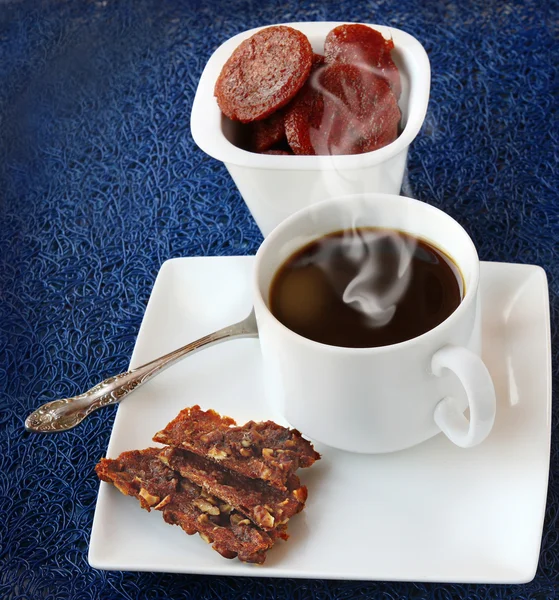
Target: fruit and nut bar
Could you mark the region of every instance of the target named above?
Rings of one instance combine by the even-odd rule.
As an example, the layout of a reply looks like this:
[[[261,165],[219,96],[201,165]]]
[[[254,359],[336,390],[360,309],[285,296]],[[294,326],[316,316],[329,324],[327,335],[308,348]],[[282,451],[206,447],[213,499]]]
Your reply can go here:
[[[153,437],[154,441],[188,450],[198,455],[212,460],[233,471],[250,478],[263,480],[283,491],[287,489],[286,484],[292,474],[300,467],[309,467],[321,457],[314,449],[311,443],[304,439],[297,430],[285,428],[271,421],[259,422],[250,421],[242,426],[236,426],[235,421],[229,417],[223,417],[212,410],[203,411],[196,405],[181,411],[177,417]]]
[[[144,450],[135,450],[122,453],[117,459],[102,459],[96,467],[96,473],[101,480],[112,484],[124,494],[136,497],[144,510],[160,510],[166,523],[179,525],[187,534],[192,535],[196,532],[219,553],[226,558],[238,557],[241,561],[262,564],[266,557],[266,553],[278,538],[286,539],[285,525],[267,533],[258,528],[242,514],[193,483],[166,466],[159,458],[161,448],[149,448]]]
[[[247,517],[264,530],[270,530],[287,523],[288,519],[303,509],[307,496],[307,488],[301,485],[297,475],[291,475],[286,483],[287,491],[282,492],[259,480],[248,478],[229,470],[214,462],[196,455],[188,451],[166,446],[159,454],[160,460],[183,477],[202,487],[205,492],[220,499],[224,503]]]

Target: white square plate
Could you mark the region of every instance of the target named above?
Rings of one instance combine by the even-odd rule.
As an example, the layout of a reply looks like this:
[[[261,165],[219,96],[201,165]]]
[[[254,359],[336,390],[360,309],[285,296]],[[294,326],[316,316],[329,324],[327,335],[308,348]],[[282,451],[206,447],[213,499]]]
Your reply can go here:
[[[91,536],[89,563],[99,569],[253,576],[494,583],[520,583],[532,580],[537,567],[545,508],[550,452],[551,380],[549,306],[546,275],[540,267],[482,262],[481,287],[483,310],[484,358],[494,380],[498,399],[498,411],[494,429],[485,443],[468,451],[453,446],[442,434],[412,449],[387,455],[356,455],[316,445],[324,457],[313,468],[297,472],[310,491],[306,509],[289,523],[290,541],[278,543],[270,552],[264,566],[257,567],[222,558],[197,536],[189,537],[178,527],[166,525],[157,510],[147,514],[137,503],[108,484],[101,482]],[[152,435],[166,425],[182,408],[195,404],[232,416],[241,424],[248,420],[281,419],[264,403],[258,340],[249,339],[227,342],[194,355],[156,377],[120,404],[106,455],[115,458],[122,451],[153,446]],[[155,283],[130,364],[133,368],[207,333],[245,317],[251,306],[249,280],[254,257],[206,257],[175,259],[164,264]]]

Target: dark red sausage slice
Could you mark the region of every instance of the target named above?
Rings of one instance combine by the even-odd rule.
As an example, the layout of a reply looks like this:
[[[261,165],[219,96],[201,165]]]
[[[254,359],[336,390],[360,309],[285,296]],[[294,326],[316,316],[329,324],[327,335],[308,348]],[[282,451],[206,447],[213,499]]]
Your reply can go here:
[[[224,65],[216,83],[214,92],[221,111],[230,119],[240,121],[245,123],[263,119],[288,103],[302,87],[309,75],[312,63],[313,53],[310,43],[304,34],[290,27],[282,26],[273,26],[260,31],[241,43]]]
[[[312,62],[312,67],[313,69],[318,67],[324,64],[325,62],[325,57],[322,55],[314,53],[313,55]]]
[[[395,95],[384,78],[374,75],[354,64],[332,63],[317,70],[289,108],[285,118],[285,128],[288,142],[296,154],[354,154],[367,152],[378,149],[395,140],[398,135],[398,126],[401,116]]]
[[[320,129],[324,107],[322,94],[312,87],[311,81],[305,85],[303,89],[295,99],[287,111],[284,122],[286,135],[289,145],[295,154],[300,155],[312,155],[316,154],[310,135],[311,129]]]
[[[370,67],[372,72],[383,77],[388,80],[397,98],[401,95],[401,85],[399,72],[391,56],[391,51],[394,47],[393,41],[385,39],[380,32],[365,25],[357,24],[337,26],[327,36],[325,40],[325,60],[329,63],[337,62],[357,64]]]
[[[248,126],[251,130],[250,137],[250,148],[253,152],[262,153],[271,148],[285,139],[284,114],[281,110],[274,113],[265,119],[254,122]]]
[[[317,77],[318,72],[323,70],[325,61],[323,56],[314,53],[313,58],[311,73],[309,78],[301,90],[285,110],[284,123],[284,129],[288,143],[295,154],[306,155],[311,155],[315,154],[309,133],[311,128],[318,128],[322,119],[323,105],[322,95],[317,91],[320,86]]]

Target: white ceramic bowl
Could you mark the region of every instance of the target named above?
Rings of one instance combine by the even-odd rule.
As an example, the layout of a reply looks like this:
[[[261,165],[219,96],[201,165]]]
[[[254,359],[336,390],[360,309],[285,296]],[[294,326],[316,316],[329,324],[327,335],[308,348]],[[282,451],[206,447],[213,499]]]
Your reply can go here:
[[[214,86],[224,64],[239,44],[262,28],[251,29],[234,36],[221,45],[210,58],[202,74],[194,100],[191,117],[191,128],[194,141],[206,153],[224,163],[264,236],[288,216],[306,206],[340,195],[375,192],[398,194],[402,184],[406,163],[408,148],[422,126],[426,113],[430,89],[430,63],[423,46],[411,35],[398,29],[371,24],[387,38],[392,37],[395,47],[391,54],[401,74],[402,92],[399,102],[402,113],[402,133],[394,142],[378,150],[362,154],[334,156],[284,156],[257,154],[243,150],[234,144],[238,126],[222,116],[214,95]],[[324,39],[331,30],[342,23],[335,22],[286,23],[302,32],[309,38],[315,52],[323,54]]]

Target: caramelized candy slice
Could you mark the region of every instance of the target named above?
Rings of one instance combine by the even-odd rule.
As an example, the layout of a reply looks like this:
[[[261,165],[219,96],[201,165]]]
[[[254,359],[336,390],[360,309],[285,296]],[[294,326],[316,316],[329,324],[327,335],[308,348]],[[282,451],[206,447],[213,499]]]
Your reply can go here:
[[[185,478],[202,487],[205,492],[221,500],[220,506],[241,512],[264,530],[271,530],[284,523],[295,514],[303,510],[307,495],[307,488],[301,485],[297,475],[291,475],[287,483],[288,492],[281,492],[261,481],[244,477],[206,459],[181,449],[167,447],[161,451],[159,456],[162,462]]]
[[[222,417],[213,410],[203,411],[198,405],[185,409],[161,431],[154,436],[153,441],[188,450],[196,454],[218,462],[228,469],[253,479],[261,479],[281,490],[286,490],[286,483],[291,475],[300,467],[309,467],[321,457],[314,449],[311,443],[304,439],[297,430],[282,427],[271,421],[257,423],[251,421],[240,427],[234,426],[235,422],[229,417]]]
[[[166,523],[179,525],[189,536],[197,532],[205,541],[213,544],[214,549],[226,558],[238,557],[241,561],[261,564],[265,561],[266,553],[278,538],[287,538],[284,526],[267,534],[256,527],[242,515],[235,511],[220,511],[218,500],[203,493],[201,488],[190,481],[181,478],[177,473],[165,466],[159,458],[160,448],[149,448],[144,450],[124,452],[116,459],[102,459],[95,468],[98,477],[105,482],[111,483],[124,494],[136,497],[144,510],[160,510]]]
[[[157,506],[163,499],[177,491],[179,477],[176,473],[157,461],[159,449],[155,448],[149,448],[144,450],[124,452],[116,459],[101,459],[95,468],[96,473],[100,480],[114,484],[123,494],[137,497],[142,507],[149,511]]]
[[[288,142],[296,154],[316,154],[321,155],[354,154],[367,152],[378,149],[395,140],[398,135],[398,127],[401,115],[396,99],[385,79],[372,75],[354,64],[332,63],[318,70],[311,78],[286,115],[285,125]]]
[[[324,46],[325,50],[325,58],[328,63],[336,62],[357,64],[363,67],[370,67],[372,73],[387,79],[395,95],[399,99],[401,92],[401,84],[399,72],[391,56],[391,51],[394,47],[393,40],[386,40],[380,32],[362,24],[349,24],[336,27],[326,37]]]
[[[224,65],[215,85],[214,93],[221,111],[230,119],[246,123],[263,119],[288,103],[302,87],[308,76],[311,68],[313,53],[310,43],[304,34],[290,27],[282,26],[274,26],[263,29],[244,41],[238,46]]]

